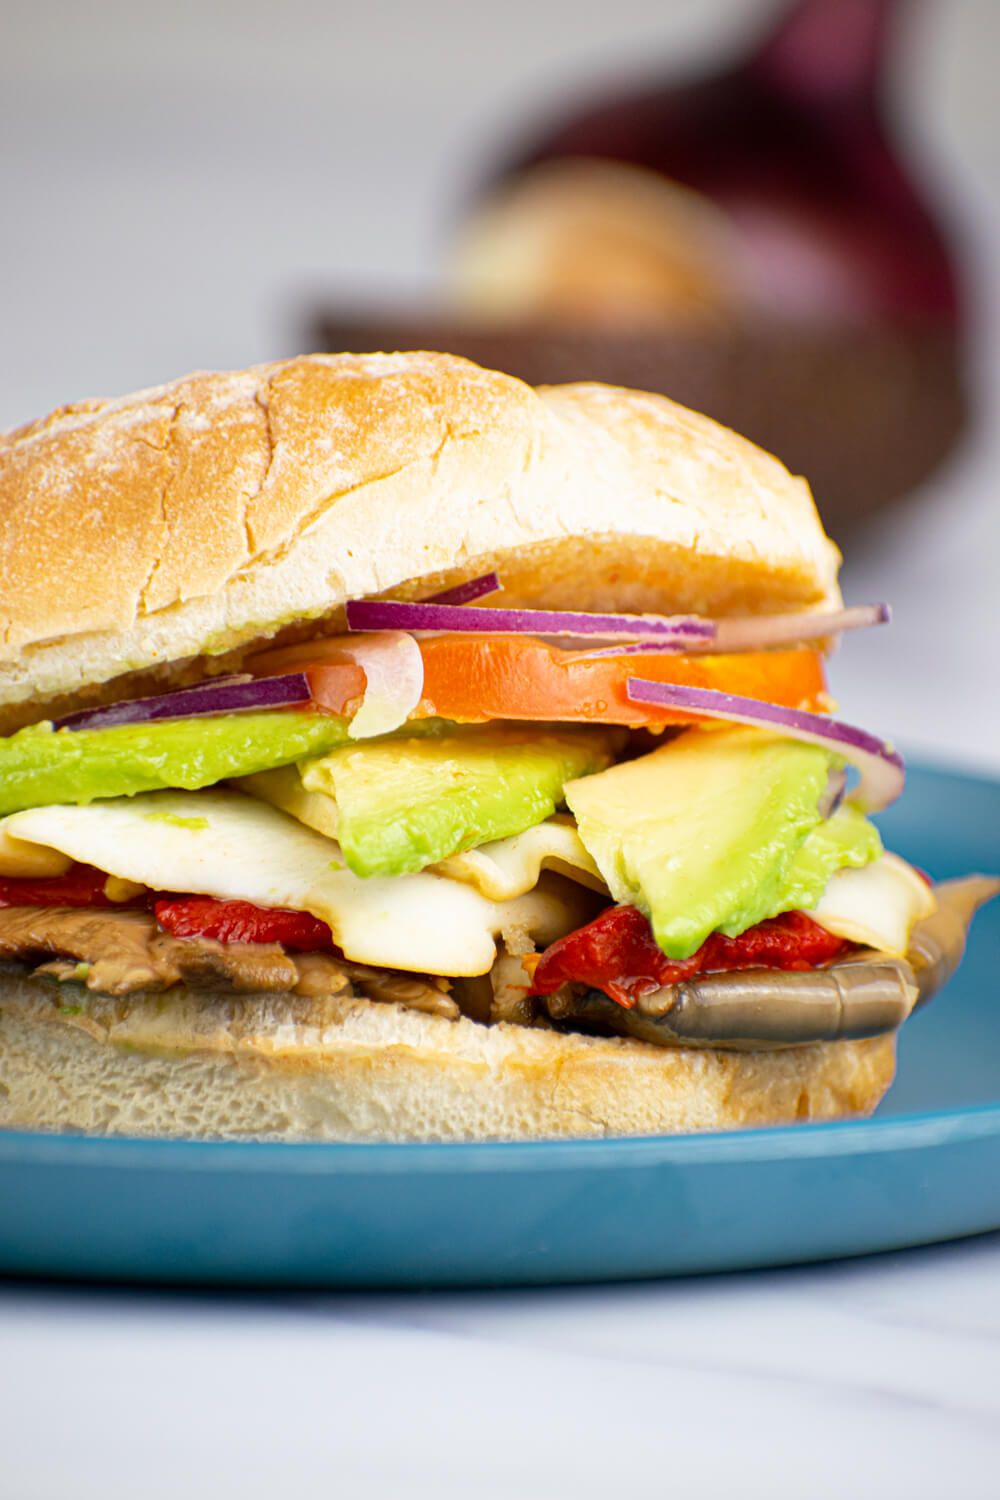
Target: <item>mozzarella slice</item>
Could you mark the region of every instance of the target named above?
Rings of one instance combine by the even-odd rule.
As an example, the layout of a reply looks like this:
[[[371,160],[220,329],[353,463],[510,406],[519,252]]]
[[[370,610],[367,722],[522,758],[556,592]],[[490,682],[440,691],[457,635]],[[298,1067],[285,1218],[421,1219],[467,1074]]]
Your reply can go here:
[[[835,935],[896,957],[906,957],[912,926],[933,912],[937,904],[933,891],[911,866],[894,854],[886,853],[866,867],[841,869],[833,875],[817,905],[808,915],[820,925]]]
[[[160,890],[206,894],[225,899],[244,899],[262,906],[306,910],[328,923],[339,946],[354,961],[446,976],[474,976],[488,972],[495,958],[497,934],[516,932],[544,945],[585,922],[592,913],[593,899],[580,887],[547,875],[534,890],[510,900],[491,901],[471,886],[427,872],[392,878],[360,879],[345,868],[336,843],[268,805],[234,790],[164,791],[76,806],[47,806],[14,814],[0,822],[0,833],[57,851],[115,875]]]
[[[432,867],[438,873],[473,886],[483,895],[492,900],[512,899],[531,891],[537,884],[543,870],[554,871],[597,891],[606,892],[607,888],[595,863],[585,848],[573,822],[557,818],[548,820],[521,833],[450,857]]]

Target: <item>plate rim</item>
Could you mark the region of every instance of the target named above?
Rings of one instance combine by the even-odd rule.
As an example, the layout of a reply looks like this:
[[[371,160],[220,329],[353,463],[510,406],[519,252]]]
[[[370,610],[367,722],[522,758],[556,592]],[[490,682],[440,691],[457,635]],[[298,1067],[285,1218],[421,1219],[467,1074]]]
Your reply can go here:
[[[0,1170],[29,1166],[40,1168],[65,1167],[128,1170],[211,1173],[238,1172],[242,1175],[361,1176],[404,1170],[432,1175],[532,1170],[671,1166],[726,1165],[747,1162],[791,1164],[812,1158],[920,1150],[1000,1136],[1000,1101],[878,1118],[828,1121],[703,1133],[576,1139],[440,1142],[359,1142],[207,1140],[31,1131],[0,1131]]]

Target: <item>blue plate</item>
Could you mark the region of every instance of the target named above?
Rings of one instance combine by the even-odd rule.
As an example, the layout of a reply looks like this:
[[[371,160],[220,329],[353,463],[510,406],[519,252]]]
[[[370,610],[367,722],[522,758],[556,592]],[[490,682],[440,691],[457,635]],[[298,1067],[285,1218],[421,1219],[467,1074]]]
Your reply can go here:
[[[630,1278],[775,1265],[880,1251],[1000,1228],[1000,901],[979,915],[963,968],[946,993],[903,1029],[898,1082],[872,1120],[699,1136],[556,1143],[372,1146],[165,1142],[0,1133],[0,1271],[141,1281],[342,1286],[486,1286]],[[882,820],[887,843],[940,878],[1000,867],[1000,782],[917,768],[903,800]]]

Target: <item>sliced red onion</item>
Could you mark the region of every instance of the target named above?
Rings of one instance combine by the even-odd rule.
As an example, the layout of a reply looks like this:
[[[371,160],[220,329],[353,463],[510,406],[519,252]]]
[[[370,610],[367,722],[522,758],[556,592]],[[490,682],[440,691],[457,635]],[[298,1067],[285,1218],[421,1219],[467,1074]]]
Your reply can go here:
[[[419,704],[423,693],[424,675],[423,663],[418,644],[412,636],[400,631],[387,631],[360,638],[347,637],[337,641],[337,653],[364,669],[366,685],[361,705],[351,721],[348,732],[351,739],[368,738],[388,733],[402,725]]]
[[[53,722],[55,729],[100,729],[165,720],[291,706],[308,702],[311,695],[305,673],[296,672],[275,677],[255,679],[245,674],[214,679],[162,695],[129,700],[98,708],[78,711]]]
[[[594,657],[639,654],[645,651],[723,653],[765,649],[775,645],[793,644],[888,622],[891,610],[883,603],[815,614],[799,613],[716,620],[703,617],[589,613],[466,606],[470,598],[482,596],[498,577],[494,573],[421,602],[357,600],[347,604],[348,630],[359,632],[389,629],[467,633],[523,633],[552,638],[570,637],[584,643],[594,638],[614,642],[590,652]]]
[[[826,786],[818,804],[818,811],[824,819],[831,817],[838,808],[843,800],[847,787],[847,772],[845,768],[830,769]]]
[[[850,799],[864,811],[877,811],[893,802],[903,790],[905,775],[903,760],[890,744],[857,727],[812,713],[713,690],[663,684],[636,678],[627,683],[627,695],[631,700],[705,716],[779,731],[788,737],[820,745],[848,760],[860,772],[860,780]]]
[[[442,604],[455,606],[464,605],[502,590],[502,586],[499,576],[496,572],[491,572],[430,596],[420,602],[427,604]]]
[[[694,641],[682,648],[689,654],[726,654],[759,650],[778,645],[791,645],[890,622],[892,613],[888,604],[882,603],[817,614],[790,614],[713,620],[714,633],[711,639]],[[676,651],[676,643],[647,640],[620,643],[593,649],[582,646],[578,658],[582,660]]]
[[[346,609],[348,629],[357,632],[391,629],[486,633],[526,633],[535,635],[646,638],[676,643],[676,650],[688,650],[694,641],[712,639],[715,628],[713,622],[690,616],[668,617],[648,615],[600,614],[520,609],[475,608],[430,602],[356,600],[348,603]]]
[[[642,655],[695,654],[711,654],[715,646],[710,642],[671,639],[667,640],[621,641],[617,643],[594,647],[580,640],[570,642],[552,637],[549,643],[566,651],[570,662],[597,660]]]
[[[886,602],[817,613],[791,613],[719,620],[715,622],[716,630],[711,650],[720,653],[760,650],[774,645],[793,644],[839,634],[847,631],[891,623],[891,608]]]

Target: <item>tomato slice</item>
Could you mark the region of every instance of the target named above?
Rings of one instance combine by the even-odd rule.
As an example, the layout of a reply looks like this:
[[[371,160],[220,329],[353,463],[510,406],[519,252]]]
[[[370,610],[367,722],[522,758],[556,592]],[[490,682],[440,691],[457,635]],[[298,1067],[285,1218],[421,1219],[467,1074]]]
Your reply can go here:
[[[329,926],[310,914],[286,909],[265,909],[243,900],[223,900],[202,896],[178,896],[157,899],[152,908],[161,928],[178,938],[200,936],[226,943],[263,943],[280,942],[288,949],[302,951],[331,950],[332,940]]]
[[[424,694],[418,715],[470,722],[494,719],[606,723],[639,728],[698,722],[696,716],[629,700],[625,687],[631,677],[642,677],[658,682],[724,691],[791,707],[824,710],[827,706],[822,654],[805,648],[768,652],[689,656],[658,653],[590,659],[529,636],[505,634],[486,636],[444,634],[419,640],[424,666]],[[364,691],[365,679],[362,667],[338,657],[337,640],[333,638],[269,654],[256,665],[271,672],[297,667],[306,670],[315,703],[330,713],[350,713]]]
[[[492,718],[598,722],[638,727],[695,721],[692,716],[630,701],[625,688],[630,677],[644,677],[657,682],[716,689],[793,706],[812,707],[821,702],[825,687],[821,655],[804,649],[786,652],[721,655],[674,656],[664,653],[590,659],[533,638],[499,635],[476,641],[455,635],[430,638],[420,643],[425,666],[425,699],[431,712],[450,718]]]
[[[617,906],[606,909],[594,921],[548,946],[534,970],[531,994],[549,995],[566,982],[583,983],[602,990],[623,1007],[630,1009],[643,994],[691,978],[700,973],[764,967],[786,970],[808,970],[833,960],[851,945],[827,931],[801,911],[792,911],[760,923],[733,939],[714,932],[694,955],[683,961],[668,960],[656,944],[648,919],[633,906]]]

